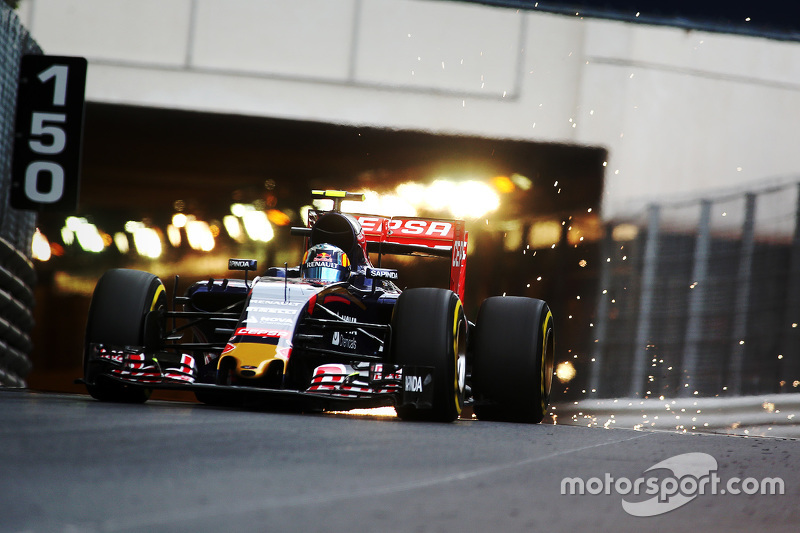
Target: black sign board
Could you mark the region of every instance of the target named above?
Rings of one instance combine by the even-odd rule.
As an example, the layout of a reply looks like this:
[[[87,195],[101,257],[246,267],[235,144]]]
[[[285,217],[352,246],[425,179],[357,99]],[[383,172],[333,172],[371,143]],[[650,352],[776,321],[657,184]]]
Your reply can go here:
[[[37,55],[26,55],[22,57],[18,95],[14,147],[12,163],[11,206],[18,209],[73,211],[77,208],[79,185],[85,86],[87,66],[86,58]]]

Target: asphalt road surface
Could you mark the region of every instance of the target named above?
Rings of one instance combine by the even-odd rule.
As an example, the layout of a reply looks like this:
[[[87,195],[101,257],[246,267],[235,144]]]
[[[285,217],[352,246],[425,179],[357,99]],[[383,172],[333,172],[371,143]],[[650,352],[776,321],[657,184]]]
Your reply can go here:
[[[287,414],[212,408],[190,403],[156,401],[141,405],[102,404],[84,396],[0,390],[0,531],[343,531],[488,532],[521,531],[794,531],[800,521],[800,442],[790,439],[697,435],[559,425],[525,425],[462,420],[452,424],[410,423],[387,417],[326,414]],[[709,483],[701,496],[697,484],[685,483],[682,495],[673,496],[672,482],[699,481],[710,456],[718,467],[713,472],[725,487],[733,478],[754,480],[737,485],[751,491],[765,478],[782,478],[784,495],[712,493]],[[672,467],[653,479],[665,497],[657,506],[644,491],[635,497],[621,479],[632,481],[653,475],[645,470],[672,457]],[[585,495],[561,494],[565,476],[585,481]],[[648,516],[634,516],[622,506],[625,499],[637,508]]]

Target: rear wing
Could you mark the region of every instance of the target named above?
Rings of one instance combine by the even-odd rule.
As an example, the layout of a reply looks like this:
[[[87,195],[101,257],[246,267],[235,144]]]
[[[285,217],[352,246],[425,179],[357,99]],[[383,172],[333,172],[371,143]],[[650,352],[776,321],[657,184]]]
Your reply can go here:
[[[450,260],[450,278],[449,287],[463,301],[464,293],[468,236],[465,226],[465,221],[456,219],[433,219],[403,216],[385,217],[376,215],[341,213],[357,221],[364,236],[356,235],[356,239],[367,252],[392,255],[409,255],[442,257]],[[346,200],[364,201],[365,194],[331,190],[312,190],[312,196],[316,199],[327,199],[333,201],[333,212],[341,212],[342,202]],[[308,226],[301,228],[291,228],[292,234],[309,237],[318,217],[327,212],[313,209],[308,213]],[[357,233],[359,228],[353,228]]]
[[[373,253],[393,255],[408,255],[440,257],[450,259],[451,264],[449,288],[463,300],[464,292],[468,236],[464,220],[450,219],[432,219],[402,216],[392,217],[358,214],[350,214],[359,222],[367,242],[367,250]]]

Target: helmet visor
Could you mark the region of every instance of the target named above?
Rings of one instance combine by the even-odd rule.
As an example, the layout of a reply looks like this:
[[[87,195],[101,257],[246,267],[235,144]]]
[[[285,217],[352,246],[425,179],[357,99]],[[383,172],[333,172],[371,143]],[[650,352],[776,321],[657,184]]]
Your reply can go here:
[[[328,282],[337,282],[344,281],[348,278],[349,272],[346,268],[332,266],[314,266],[307,264],[304,269],[304,277],[310,279],[318,280]]]

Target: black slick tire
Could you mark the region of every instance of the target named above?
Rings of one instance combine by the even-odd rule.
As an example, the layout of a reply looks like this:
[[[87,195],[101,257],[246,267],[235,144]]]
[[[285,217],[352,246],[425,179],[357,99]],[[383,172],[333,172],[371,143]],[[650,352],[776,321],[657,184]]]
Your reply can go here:
[[[106,378],[88,363],[90,344],[102,344],[115,347],[136,346],[148,349],[157,349],[161,341],[160,326],[149,312],[165,308],[166,304],[166,295],[163,284],[155,275],[141,271],[126,269],[114,269],[106,272],[99,280],[94,291],[88,316],[85,339],[84,370],[84,378],[90,395],[100,401],[131,403],[143,403],[149,398],[151,390],[143,387],[131,386]]]
[[[481,306],[477,319],[473,349],[474,358],[473,362],[472,383],[475,400],[474,411],[479,419],[517,422],[538,423],[544,418],[549,404],[554,364],[554,342],[553,317],[546,303],[538,299],[519,297],[492,297],[486,299]]]
[[[406,420],[420,420],[450,422],[456,420],[461,412],[464,400],[465,360],[467,337],[467,324],[461,302],[456,294],[449,290],[434,288],[415,288],[402,292],[395,306],[392,318],[392,352],[394,362],[401,365],[434,367],[432,409],[418,409],[413,406],[397,406],[398,417]]]

